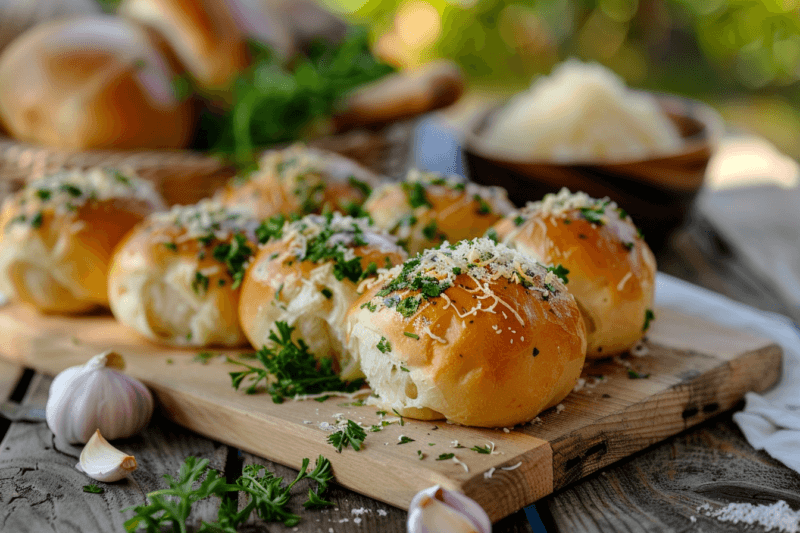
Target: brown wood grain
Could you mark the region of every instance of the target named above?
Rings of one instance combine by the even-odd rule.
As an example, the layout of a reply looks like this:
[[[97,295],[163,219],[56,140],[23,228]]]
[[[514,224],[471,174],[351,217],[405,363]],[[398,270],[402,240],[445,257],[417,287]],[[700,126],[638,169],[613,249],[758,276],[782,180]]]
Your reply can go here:
[[[536,507],[549,509],[557,531],[591,533],[617,531],[630,533],[699,531],[729,533],[744,531],[743,525],[722,522],[704,515],[696,509],[706,503],[715,508],[731,503],[771,504],[783,499],[794,509],[800,508],[800,476],[769,457],[763,452],[757,452],[747,443],[727,414],[695,431],[685,432],[610,469],[589,476],[579,484],[557,493],[538,503]],[[760,532],[764,528],[748,526],[745,531]]]
[[[630,380],[626,368],[615,361],[602,361],[587,368],[587,377],[599,373],[607,376],[605,383],[569,396],[561,413],[556,408],[543,414],[541,424],[527,425],[507,432],[420,421],[391,425],[376,433],[369,433],[364,450],[332,454],[322,422],[335,423],[338,416],[371,425],[381,421],[374,408],[345,406],[345,400],[333,398],[322,403],[310,401],[275,404],[265,395],[247,395],[232,389],[227,373],[238,368],[218,358],[206,365],[191,362],[196,353],[160,347],[140,339],[108,316],[63,317],[41,316],[25,306],[9,306],[0,310],[0,330],[7,342],[2,355],[50,374],[79,363],[108,348],[125,355],[129,372],[149,385],[158,397],[163,413],[170,419],[196,432],[297,469],[304,457],[329,456],[341,485],[404,509],[418,490],[437,484],[466,492],[483,506],[495,522],[563,485],[728,408],[748,390],[762,390],[777,380],[781,351],[766,339],[754,337],[660,308],[649,336],[649,355],[627,361],[649,379]],[[435,461],[433,457],[454,451],[470,471],[450,461]],[[468,449],[494,442],[497,455],[479,454]],[[400,434],[413,438],[415,443],[397,445]],[[419,461],[416,449],[426,448],[427,459]],[[483,476],[490,468],[495,468],[497,476]],[[466,448],[451,448],[454,439]],[[695,404],[697,413],[685,414]],[[706,408],[716,402],[716,410]],[[500,470],[519,465],[515,470]]]
[[[0,447],[0,531],[19,533],[111,531],[123,531],[122,523],[133,513],[121,513],[120,509],[144,503],[144,494],[167,486],[161,475],[168,473],[174,476],[187,456],[192,455],[210,460],[212,467],[224,472],[228,452],[227,448],[177,427],[155,422],[139,436],[113,442],[116,447],[135,456],[139,467],[128,480],[115,483],[97,483],[75,469],[82,447],[65,444],[56,439],[45,423],[16,422],[11,425]],[[51,379],[37,374],[31,383],[23,404],[32,407],[44,408]],[[189,522],[190,526],[199,526],[201,520],[216,518],[217,503],[209,501],[197,503]],[[81,487],[93,482],[105,489],[103,494],[84,493]]]

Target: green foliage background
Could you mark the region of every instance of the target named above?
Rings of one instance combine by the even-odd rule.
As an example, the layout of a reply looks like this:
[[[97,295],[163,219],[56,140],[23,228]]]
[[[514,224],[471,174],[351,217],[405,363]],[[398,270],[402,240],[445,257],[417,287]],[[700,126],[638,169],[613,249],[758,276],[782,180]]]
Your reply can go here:
[[[327,6],[349,19],[369,23],[376,38],[392,30],[397,21],[396,14],[409,4],[424,2],[437,11],[442,24],[434,41],[416,52],[416,63],[442,56],[455,60],[464,69],[474,89],[511,93],[529,84],[533,76],[548,72],[554,64],[570,56],[597,61],[613,69],[634,86],[698,97],[716,106],[731,125],[764,134],[782,150],[800,158],[800,6],[799,0],[388,0],[325,0]]]

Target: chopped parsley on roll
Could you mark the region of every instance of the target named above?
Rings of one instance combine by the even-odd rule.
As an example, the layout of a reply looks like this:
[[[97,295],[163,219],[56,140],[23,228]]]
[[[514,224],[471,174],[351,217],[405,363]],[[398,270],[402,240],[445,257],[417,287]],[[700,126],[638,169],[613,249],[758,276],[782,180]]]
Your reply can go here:
[[[225,207],[205,199],[196,205],[174,207],[169,211],[152,215],[128,234],[115,253],[109,275],[109,297],[112,311],[117,320],[153,340],[172,345],[197,346],[238,346],[246,343],[238,318],[239,288],[247,265],[256,249],[256,233],[259,223],[245,212]]]
[[[350,214],[359,214],[361,206],[371,191],[381,179],[377,175],[353,161],[335,153],[305,146],[300,143],[284,149],[267,151],[260,159],[258,169],[246,176],[235,177],[217,193],[217,199],[227,205],[240,205],[248,208],[260,219],[282,214],[287,215],[295,213],[307,214],[338,210]]]
[[[395,235],[411,254],[439,245],[446,240],[453,242],[482,236],[492,225],[513,209],[503,188],[479,186],[458,176],[446,177],[437,173],[411,170],[403,182],[386,184],[373,191],[364,206],[365,211],[372,217],[377,226]]]
[[[396,245],[394,238],[371,227],[367,218],[353,218],[335,213],[327,216],[311,215],[284,225],[273,225],[271,238],[259,250],[244,278],[239,311],[242,326],[247,337],[256,349],[269,344],[271,332],[275,332],[277,323],[282,322],[293,328],[293,339],[303,339],[317,358],[332,357],[338,362],[338,370],[343,379],[354,379],[362,376],[357,362],[345,348],[344,319],[353,302],[358,298],[357,287],[361,280],[375,278],[380,270],[402,263],[406,258],[405,252]]]
[[[583,321],[574,300],[556,273],[522,254],[483,237],[426,251],[364,283],[365,292],[347,314],[348,345],[382,406],[414,419],[445,419],[468,426],[505,427],[529,421],[546,408],[557,404],[572,390],[580,374],[585,357],[586,343]]]
[[[653,316],[656,264],[653,254],[628,214],[609,199],[594,199],[582,192],[572,193],[565,188],[557,194],[546,195],[542,201],[529,203],[521,210],[511,214],[494,228],[502,242],[546,264],[561,264],[569,270],[569,291],[574,295],[585,321],[588,341],[587,358],[597,358],[620,354],[630,349],[642,338]]]
[[[93,169],[86,171],[67,171],[48,176],[31,182],[5,202],[0,219],[0,292],[20,301],[30,304],[44,312],[74,313],[108,305],[107,276],[114,248],[129,230],[151,213],[164,208],[163,200],[155,191],[151,183],[114,169]]]

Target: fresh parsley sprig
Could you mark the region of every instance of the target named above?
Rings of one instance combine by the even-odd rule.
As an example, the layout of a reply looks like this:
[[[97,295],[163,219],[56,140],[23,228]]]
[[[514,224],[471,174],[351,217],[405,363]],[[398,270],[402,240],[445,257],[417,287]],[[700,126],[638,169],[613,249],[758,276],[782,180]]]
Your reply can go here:
[[[270,347],[264,346],[255,353],[256,360],[261,363],[260,367],[229,359],[228,361],[245,367],[246,370],[229,373],[234,388],[238,390],[246,379],[253,379],[245,390],[247,394],[255,394],[263,383],[275,403],[281,403],[287,398],[307,394],[316,394],[329,391],[352,392],[359,389],[363,383],[361,379],[348,382],[342,381],[333,369],[333,360],[329,358],[316,359],[305,342],[301,338],[295,342],[292,338],[292,332],[296,329],[285,322],[277,321],[275,330],[271,331],[269,338],[272,344]]]
[[[334,504],[321,498],[333,478],[330,461],[321,455],[317,458],[314,470],[308,473],[309,459],[303,459],[302,467],[295,479],[284,487],[283,478],[278,477],[261,465],[248,465],[243,468],[242,474],[234,484],[228,484],[218,471],[209,468],[207,459],[187,458],[181,467],[177,479],[165,475],[169,488],[147,494],[148,504],[126,508],[122,512],[134,511],[135,515],[124,523],[127,532],[145,529],[149,533],[161,532],[164,527],[171,527],[171,531],[183,533],[187,531],[186,523],[195,502],[214,496],[221,499],[217,522],[203,522],[197,533],[232,533],[255,512],[260,519],[270,522],[280,522],[289,527],[295,526],[301,519],[288,509],[292,488],[304,478],[317,482],[317,490],[309,489],[309,498],[303,505],[307,508],[319,508]],[[228,496],[233,493],[243,493],[246,503],[240,511],[238,498]]]

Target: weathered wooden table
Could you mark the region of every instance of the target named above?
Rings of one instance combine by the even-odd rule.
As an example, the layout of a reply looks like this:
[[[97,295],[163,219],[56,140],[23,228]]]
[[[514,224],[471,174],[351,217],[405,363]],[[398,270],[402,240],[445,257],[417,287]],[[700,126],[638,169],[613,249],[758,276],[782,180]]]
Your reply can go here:
[[[607,531],[646,532],[687,531],[721,532],[740,531],[742,527],[705,517],[695,509],[704,502],[716,505],[731,502],[771,503],[783,499],[794,509],[800,508],[800,476],[747,444],[728,412],[654,446],[535,504],[548,532],[584,532]],[[296,472],[183,430],[157,416],[147,431],[118,445],[136,456],[140,466],[132,481],[104,485],[104,494],[86,494],[81,489],[89,480],[74,468],[81,448],[57,446],[49,429],[43,421],[15,421],[0,417],[0,533],[121,531],[125,515],[119,509],[144,502],[145,493],[165,487],[162,474],[174,474],[188,455],[208,458],[212,466],[234,480],[246,463],[265,464],[280,476],[293,477]],[[659,269],[753,306],[800,319],[800,311],[770,277],[751,258],[794,243],[800,258],[800,239],[779,231],[766,231],[759,239],[752,239],[742,212],[774,213],[774,221],[800,228],[800,216],[793,213],[795,205],[800,205],[800,192],[786,193],[769,187],[706,194],[687,225],[659,256]],[[335,486],[327,493],[335,509],[308,511],[299,506],[304,498],[296,497],[294,511],[303,518],[296,528],[253,522],[249,531],[350,532],[362,531],[405,532],[406,512]],[[51,378],[0,361],[0,401],[6,399],[43,410]],[[494,525],[496,533],[532,531],[523,510]],[[191,518],[194,524],[216,517],[216,500],[199,506]],[[294,489],[306,493],[304,481]]]

